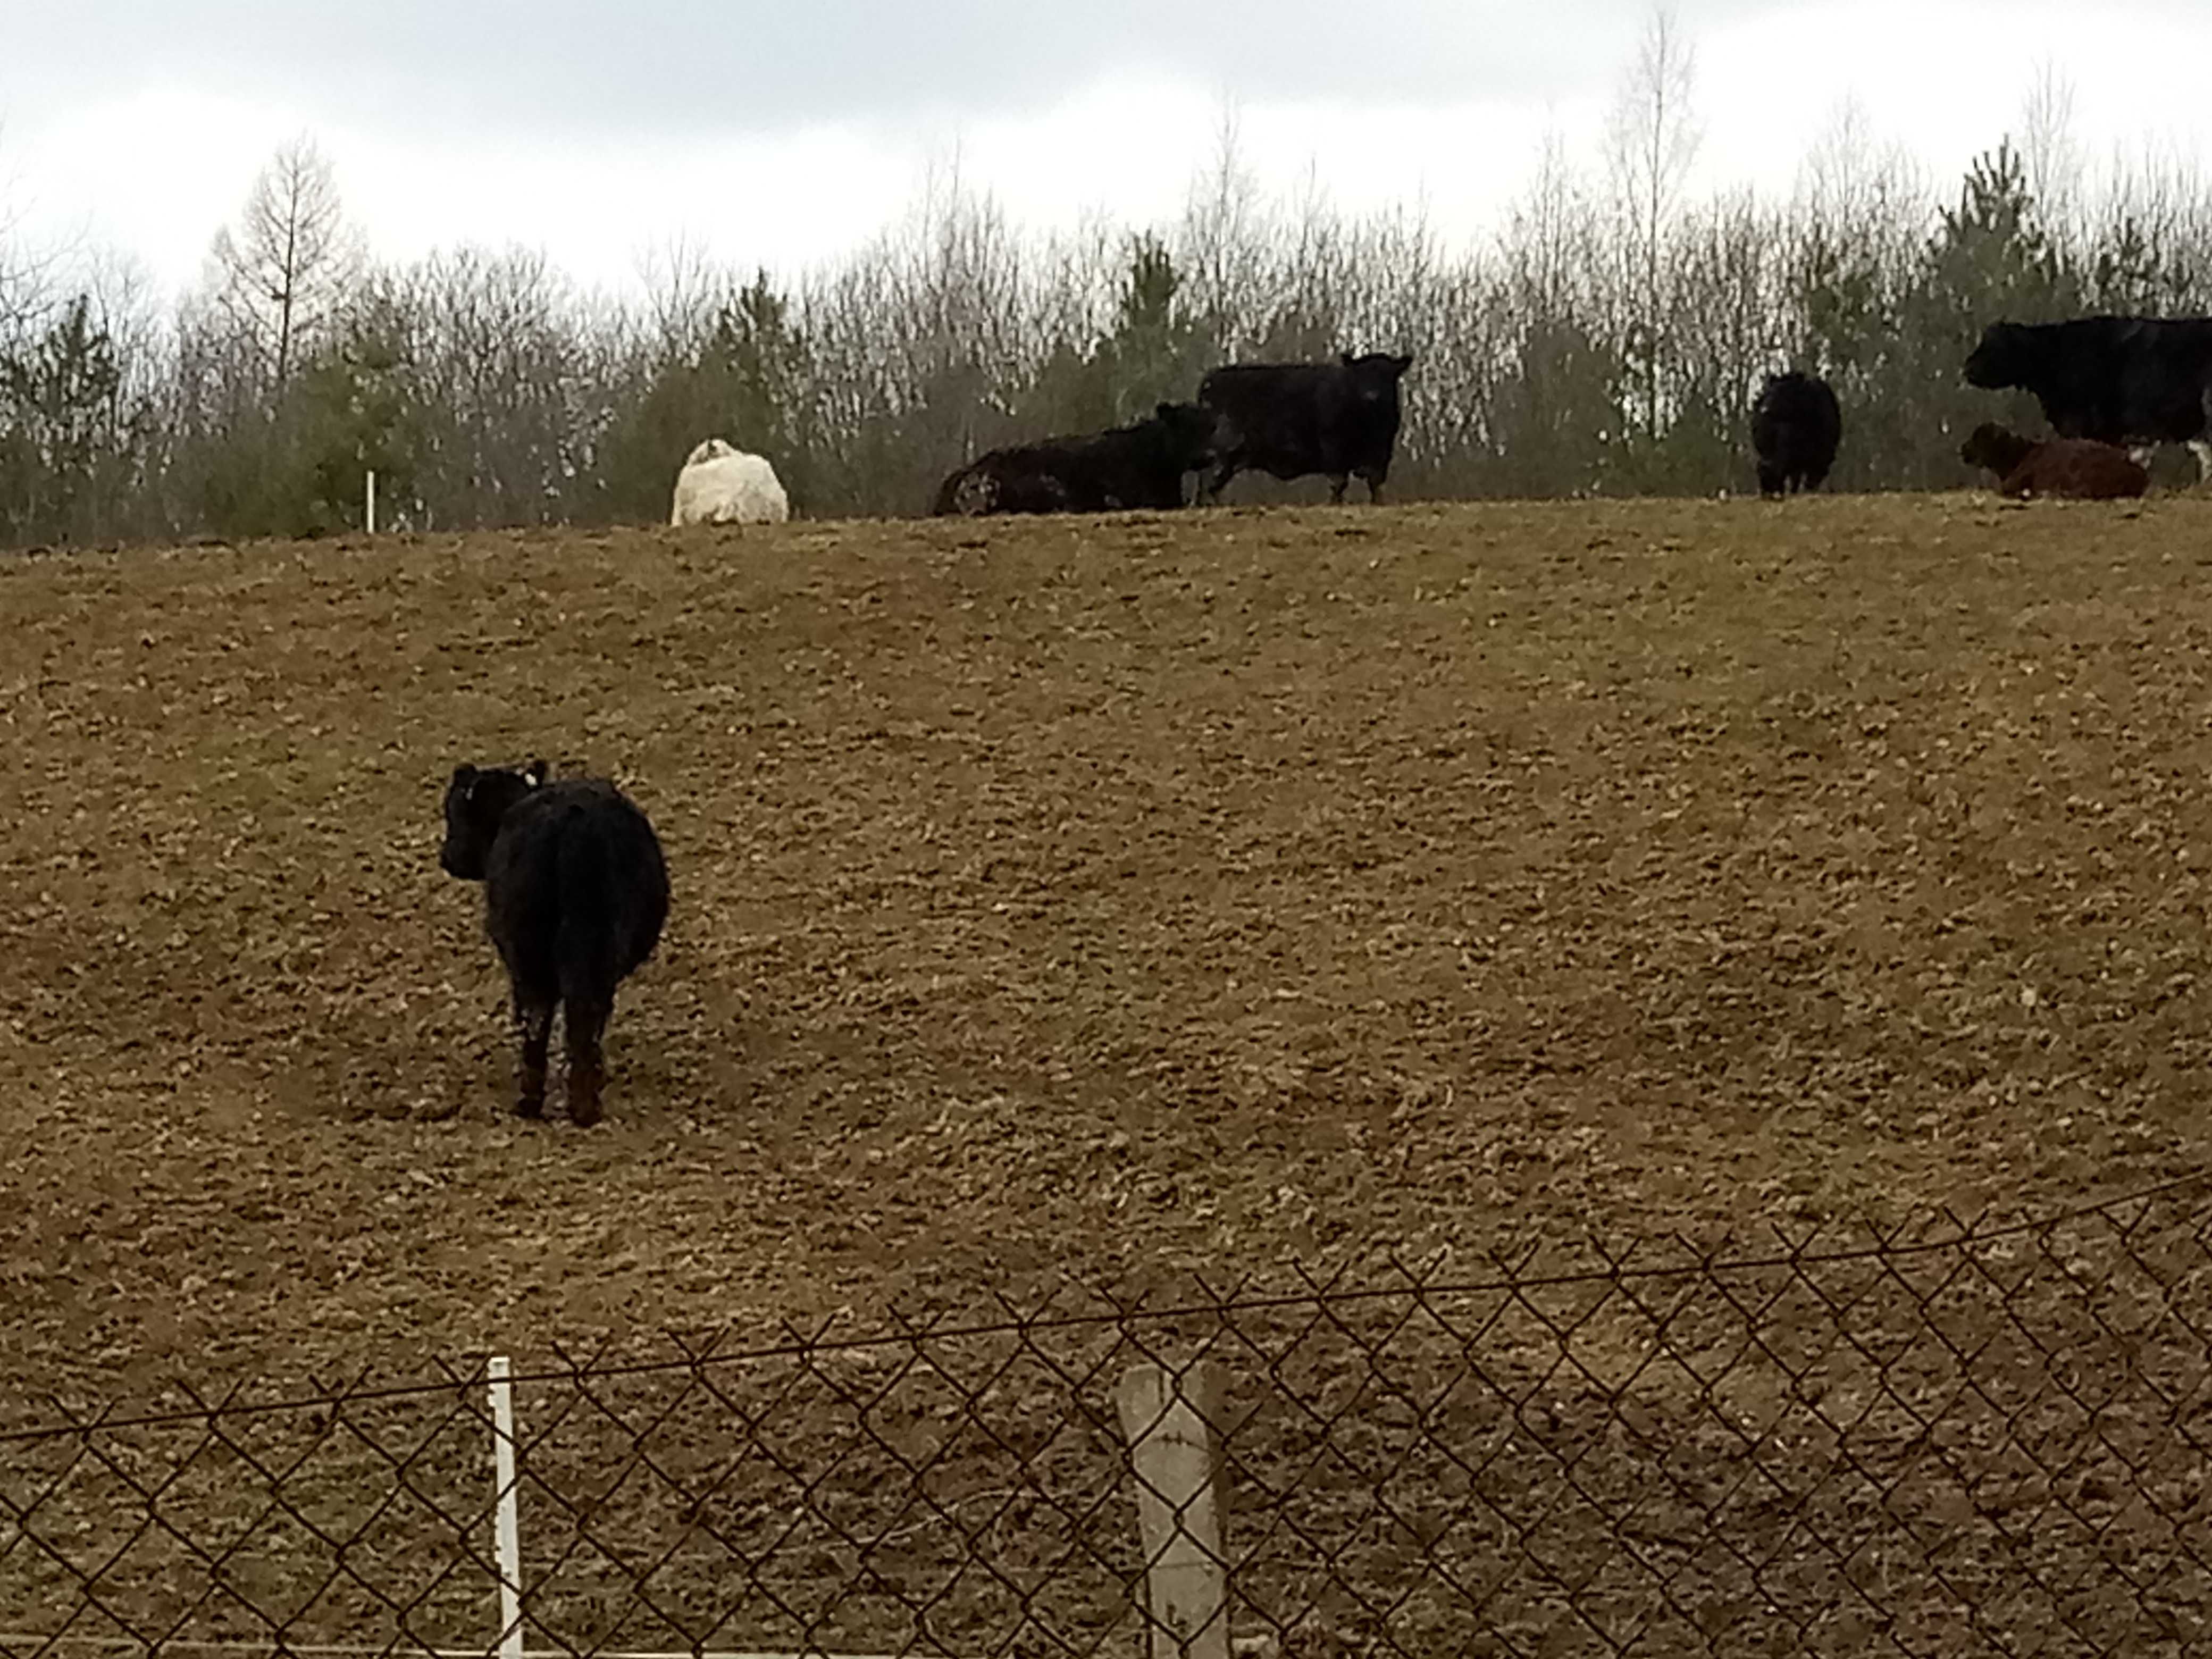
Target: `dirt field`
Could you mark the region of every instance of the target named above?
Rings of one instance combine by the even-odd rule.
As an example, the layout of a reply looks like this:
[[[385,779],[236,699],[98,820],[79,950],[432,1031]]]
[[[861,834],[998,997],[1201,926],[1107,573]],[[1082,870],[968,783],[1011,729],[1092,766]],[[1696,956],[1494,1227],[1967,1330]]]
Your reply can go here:
[[[793,526],[775,532],[504,535],[118,552],[0,563],[2,1213],[0,1389],[111,1389],[125,1376],[263,1374],[617,1332],[1019,1294],[1061,1273],[1124,1286],[1188,1270],[1279,1279],[1285,1263],[1725,1228],[1929,1205],[2044,1206],[2119,1191],[2211,1162],[2212,951],[2203,921],[2212,840],[2212,501],[2024,508],[1966,497],[1233,512],[1035,524]],[[507,1118],[512,1051],[478,891],[437,872],[440,797],[453,764],[544,756],[620,777],[661,830],[677,891],[669,937],[615,1013],[607,1125],[589,1133]]]

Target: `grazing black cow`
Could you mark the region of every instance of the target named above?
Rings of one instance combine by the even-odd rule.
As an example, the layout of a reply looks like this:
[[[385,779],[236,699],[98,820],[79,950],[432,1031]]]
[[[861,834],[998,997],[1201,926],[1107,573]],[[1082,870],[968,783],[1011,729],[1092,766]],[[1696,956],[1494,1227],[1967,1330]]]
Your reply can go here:
[[[1794,370],[1766,377],[1751,414],[1751,433],[1761,495],[1771,497],[1820,488],[1832,465],[1842,433],[1840,410],[1833,391],[1824,380]]]
[[[2212,475],[2212,442],[2208,442],[2208,394],[2212,394],[2212,319],[2155,319],[2100,315],[2039,325],[2002,321],[1989,325],[1963,367],[1966,381],[1983,390],[2019,387],[2035,394],[2053,430],[2062,437],[2089,440],[2130,449],[2141,462],[2160,443],[2186,443],[2197,458],[2201,480]]]
[[[1203,379],[1198,398],[1219,416],[1217,469],[1201,489],[1201,501],[1211,502],[1241,470],[1260,470],[1284,481],[1316,472],[1332,478],[1331,501],[1341,503],[1351,476],[1361,477],[1376,502],[1389,469],[1401,421],[1400,380],[1413,360],[1410,355],[1370,354],[1355,358],[1346,352],[1334,363],[1231,365],[1212,370]]]
[[[933,510],[936,515],[1097,512],[1127,509],[1170,509],[1182,507],[1184,475],[1207,465],[1212,456],[1214,419],[1209,412],[1192,404],[1160,403],[1152,416],[1130,425],[1086,436],[1058,438],[989,452],[949,475],[939,489]]]
[[[2021,497],[2040,495],[2105,500],[2140,497],[2148,489],[2148,475],[2144,466],[2119,447],[2090,440],[2061,438],[2033,441],[1993,422],[1980,424],[1960,447],[1961,459],[1994,473],[2000,494]]]
[[[485,883],[488,930],[507,969],[520,1041],[517,1114],[529,1119],[543,1115],[550,1026],[556,1005],[564,1012],[569,1116],[580,1127],[599,1121],[604,1073],[601,1039],[618,984],[652,954],[665,920],[670,892],[662,851],[647,817],[608,781],[578,779],[548,783],[546,763],[540,760],[520,770],[460,765],[453,774],[445,799],[446,835],[439,861],[448,875]]]

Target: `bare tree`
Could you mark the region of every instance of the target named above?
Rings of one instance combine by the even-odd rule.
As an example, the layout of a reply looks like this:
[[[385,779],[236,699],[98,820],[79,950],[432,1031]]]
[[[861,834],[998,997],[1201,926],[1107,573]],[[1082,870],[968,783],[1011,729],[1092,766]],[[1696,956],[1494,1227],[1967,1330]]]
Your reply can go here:
[[[303,348],[329,327],[359,272],[362,258],[360,240],[345,219],[331,163],[304,135],[281,148],[256,179],[236,231],[219,230],[212,246],[217,308],[234,328],[255,346],[279,392],[287,384]]]
[[[0,344],[19,338],[34,324],[52,298],[49,279],[58,257],[54,252],[33,250],[23,233],[21,210],[15,204],[13,180],[0,175]]]
[[[1863,106],[1848,98],[1837,107],[1808,149],[1800,167],[1792,210],[1827,225],[1846,227],[1854,236],[1886,235],[1885,251],[1894,251],[1921,235],[1932,210],[1925,181],[1911,153],[1897,142],[1879,143],[1872,133]],[[1899,222],[1907,227],[1900,240],[1894,231]]]
[[[1176,262],[1190,276],[1192,311],[1207,333],[1214,356],[1233,356],[1263,330],[1263,319],[1258,317],[1265,249],[1268,237],[1255,179],[1245,164],[1237,107],[1224,102],[1217,127],[1215,152],[1208,169],[1194,179],[1174,246]]]
[[[1777,228],[1785,269],[1784,294],[1771,319],[1773,356],[1835,378],[1847,404],[1864,392],[1863,378],[1896,343],[1897,315],[1936,215],[1933,198],[1923,174],[1902,145],[1875,141],[1861,105],[1848,100],[1838,106],[1814,142],[1800,167],[1796,188]]]
[[[2041,63],[2022,108],[2021,148],[2028,189],[2045,231],[2061,248],[2071,246],[2080,228],[2083,159],[2073,133],[2074,89],[2071,82],[2048,58]]]
[[[647,293],[647,311],[653,343],[664,356],[673,359],[696,350],[710,327],[716,304],[731,283],[729,272],[717,266],[706,246],[689,234],[680,231],[645,251],[639,262],[639,272]]]
[[[1553,130],[1543,139],[1534,174],[1509,216],[1496,253],[1503,297],[1498,365],[1480,421],[1491,453],[1486,487],[1512,495],[1565,495],[1599,488],[1609,471],[1621,428],[1622,371],[1609,305],[1617,295],[1619,270],[1607,267],[1605,211],[1571,160],[1564,137]]]
[[[1672,455],[1664,484],[1693,484],[1727,476],[1738,465],[1739,441],[1760,370],[1769,364],[1775,323],[1785,306],[1785,217],[1740,188],[1686,210],[1670,241],[1668,258],[1680,295],[1672,319],[1677,362],[1674,410],[1668,441]]]
[[[1606,148],[1622,234],[1623,301],[1632,357],[1639,368],[1643,420],[1647,434],[1656,435],[1662,416],[1661,366],[1669,307],[1665,249],[1682,204],[1685,185],[1702,136],[1692,110],[1696,58],[1670,7],[1662,4],[1651,13],[1634,57],[1620,84],[1608,122]]]
[[[2128,311],[2198,313],[2212,304],[2212,188],[2193,154],[2170,142],[2147,143],[2136,160],[2115,153],[2107,179],[2086,218],[2085,264],[2092,273],[2093,299],[2100,307]]]
[[[1557,129],[1547,129],[1541,142],[1536,169],[1522,195],[1511,207],[1497,249],[1525,307],[1533,313],[1558,314],[1582,297],[1594,250],[1594,228],[1589,200]]]

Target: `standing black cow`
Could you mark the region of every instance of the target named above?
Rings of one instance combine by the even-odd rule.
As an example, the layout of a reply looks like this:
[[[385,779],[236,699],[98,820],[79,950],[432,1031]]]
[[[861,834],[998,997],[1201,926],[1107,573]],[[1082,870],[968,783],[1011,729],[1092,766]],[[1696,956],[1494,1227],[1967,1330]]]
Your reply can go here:
[[[604,1073],[601,1039],[618,984],[651,955],[665,923],[670,892],[662,851],[647,817],[609,781],[580,779],[547,783],[547,764],[540,759],[522,770],[460,765],[453,773],[445,799],[446,835],[439,861],[448,875],[486,884],[487,927],[508,972],[521,1046],[516,1113],[528,1119],[543,1115],[550,1028],[556,1005],[564,1012],[569,1116],[580,1127],[599,1121]]]
[[[1963,367],[1966,382],[1983,390],[2020,387],[2034,394],[2056,434],[2130,448],[2143,461],[2159,443],[2186,443],[2197,458],[2201,479],[2212,475],[2212,442],[2208,442],[2208,397],[2212,397],[2212,319],[2148,319],[2101,314],[2040,325],[2001,321],[1989,325]]]
[[[1376,502],[1387,477],[1401,422],[1400,380],[1413,361],[1410,355],[1370,354],[1355,358],[1346,352],[1336,363],[1234,365],[1214,369],[1201,381],[1199,401],[1219,416],[1216,471],[1201,489],[1201,500],[1211,502],[1241,470],[1260,470],[1285,481],[1316,472],[1331,477],[1331,501],[1341,503],[1351,476],[1362,477]]]
[[[1130,425],[1080,437],[1060,437],[988,452],[945,477],[932,509],[938,516],[1176,508],[1184,505],[1183,478],[1212,460],[1215,421],[1211,412],[1192,404],[1160,403],[1152,416]]]
[[[1794,370],[1766,377],[1751,414],[1751,433],[1761,495],[1771,497],[1795,491],[1818,489],[1832,467],[1841,434],[1840,410],[1833,391],[1824,380]]]

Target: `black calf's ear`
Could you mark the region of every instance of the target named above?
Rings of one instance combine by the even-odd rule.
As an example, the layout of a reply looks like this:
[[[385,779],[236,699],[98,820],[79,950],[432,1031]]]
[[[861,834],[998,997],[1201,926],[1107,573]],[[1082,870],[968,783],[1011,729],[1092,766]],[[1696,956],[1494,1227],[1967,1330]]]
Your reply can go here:
[[[550,773],[549,763],[541,757],[532,761],[524,770],[524,778],[533,787],[543,785]]]
[[[477,769],[471,764],[464,763],[455,767],[451,781],[453,786],[465,786],[472,782],[477,775]]]

